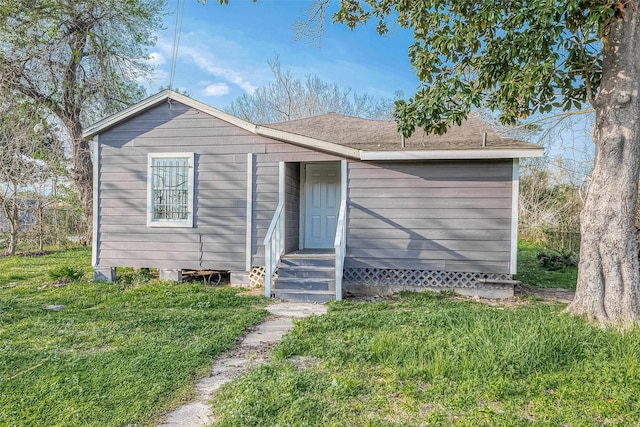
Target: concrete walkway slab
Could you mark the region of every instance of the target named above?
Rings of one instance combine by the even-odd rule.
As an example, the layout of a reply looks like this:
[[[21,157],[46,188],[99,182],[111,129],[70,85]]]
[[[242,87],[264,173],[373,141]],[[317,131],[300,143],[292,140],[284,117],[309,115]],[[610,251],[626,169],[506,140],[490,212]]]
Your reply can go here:
[[[258,325],[254,331],[247,335],[241,343],[241,347],[257,347],[264,345],[274,344],[281,340],[282,337],[292,329],[293,323],[292,318],[288,317],[278,317],[269,319]]]
[[[321,315],[327,313],[327,306],[323,304],[287,302],[282,302],[278,303],[274,303],[267,307],[267,310],[274,315],[283,317],[300,318],[308,317],[312,315]]]
[[[255,327],[242,341],[236,348],[216,361],[209,376],[198,381],[195,388],[196,395],[192,401],[178,408],[166,416],[164,422],[158,427],[202,427],[211,424],[214,420],[212,414],[210,402],[220,387],[270,359],[270,351],[293,326],[293,320],[326,313],[327,305],[303,303],[283,302],[274,302],[266,308],[272,314],[263,322]]]

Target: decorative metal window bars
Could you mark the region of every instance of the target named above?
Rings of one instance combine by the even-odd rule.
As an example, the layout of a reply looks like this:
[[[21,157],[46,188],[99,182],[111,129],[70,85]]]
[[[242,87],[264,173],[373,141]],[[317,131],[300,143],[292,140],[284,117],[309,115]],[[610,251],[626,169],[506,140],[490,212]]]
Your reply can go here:
[[[152,171],[152,202],[153,220],[184,220],[188,218],[189,210],[189,158],[154,158],[151,165]]]

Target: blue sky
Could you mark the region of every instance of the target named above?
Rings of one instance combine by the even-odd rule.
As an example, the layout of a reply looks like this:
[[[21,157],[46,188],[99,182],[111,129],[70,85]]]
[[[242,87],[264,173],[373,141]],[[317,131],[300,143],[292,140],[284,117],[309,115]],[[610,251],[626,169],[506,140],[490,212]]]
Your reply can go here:
[[[342,24],[331,24],[331,16],[326,17],[325,30],[320,49],[302,41],[296,41],[292,26],[312,0],[260,0],[256,3],[246,0],[231,0],[228,5],[220,5],[217,0],[208,0],[205,5],[195,0],[186,0],[185,9],[173,87],[186,90],[194,98],[220,109],[244,93],[251,93],[255,88],[268,84],[273,78],[267,61],[278,55],[282,67],[291,69],[297,77],[316,75],[328,82],[334,82],[344,88],[349,87],[359,93],[367,93],[378,97],[393,98],[396,91],[403,91],[407,97],[413,94],[419,82],[407,57],[407,48],[412,42],[412,34],[398,27],[392,29],[391,34],[381,37],[375,31],[375,23],[352,31]],[[149,92],[155,92],[158,87],[168,85],[172,56],[177,0],[168,0],[168,6],[174,12],[165,19],[165,30],[159,34],[157,45],[150,51],[153,63],[157,65],[156,81]]]
[[[337,1],[333,0],[333,9],[326,17],[324,37],[319,48],[303,41],[294,41],[296,35],[292,27],[314,0],[260,0],[256,3],[250,0],[230,0],[229,5],[220,5],[218,0],[207,0],[205,5],[195,0],[180,0],[185,8],[173,87],[187,91],[192,98],[221,109],[244,93],[250,93],[256,88],[268,84],[273,78],[268,61],[278,54],[282,68],[289,68],[300,78],[315,74],[327,82],[336,83],[341,87],[383,98],[394,98],[396,91],[402,91],[407,98],[414,93],[419,83],[407,56],[407,49],[413,41],[411,32],[392,25],[390,35],[380,36],[375,32],[375,22],[352,31],[342,24],[331,24],[331,13],[337,10]],[[588,128],[583,120],[578,119],[571,129],[566,129],[557,136],[552,151],[563,155],[567,161],[578,162],[568,169],[581,168],[590,163],[593,149]],[[156,46],[150,50],[152,61],[157,67],[156,79],[149,92],[154,93],[161,87],[166,87],[169,82],[178,0],[167,0],[171,14],[164,19],[166,29],[159,34]]]

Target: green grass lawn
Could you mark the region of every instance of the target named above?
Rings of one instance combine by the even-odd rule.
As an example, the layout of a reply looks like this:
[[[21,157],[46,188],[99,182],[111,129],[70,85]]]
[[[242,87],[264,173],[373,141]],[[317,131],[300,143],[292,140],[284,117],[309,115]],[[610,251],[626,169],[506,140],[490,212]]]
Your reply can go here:
[[[406,294],[387,302],[344,302],[331,304],[328,315],[301,320],[275,350],[275,360],[223,388],[212,405],[218,419],[216,426],[582,426],[637,426],[640,415],[640,329],[623,333],[601,329],[563,312],[563,306],[532,302],[518,308],[490,306],[441,294]]]
[[[214,360],[221,352],[232,347],[245,330],[265,317],[265,298],[239,295],[236,289],[207,287],[200,284],[183,284],[155,281],[137,285],[90,282],[90,249],[82,248],[37,257],[12,257],[0,259],[0,426],[106,426],[153,425],[163,412],[180,404],[192,393],[195,380],[208,372]],[[61,269],[85,271],[85,279],[56,287],[48,272]],[[66,305],[61,311],[46,310],[46,305]]]
[[[537,258],[538,253],[541,248],[534,244],[520,239],[518,246],[518,273],[515,278],[526,284],[543,287],[556,288],[561,288],[575,290],[577,281],[577,267],[567,267],[554,271],[549,271],[544,269]]]

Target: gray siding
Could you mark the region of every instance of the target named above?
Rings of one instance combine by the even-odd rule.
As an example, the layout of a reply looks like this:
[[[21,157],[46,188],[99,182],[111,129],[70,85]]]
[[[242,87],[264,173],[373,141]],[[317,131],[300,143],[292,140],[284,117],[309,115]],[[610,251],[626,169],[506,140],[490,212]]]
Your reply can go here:
[[[294,162],[287,167],[293,177],[298,161],[336,160],[336,157],[257,136],[240,128],[174,101],[151,109],[105,132],[100,135],[98,222],[96,260],[97,266],[108,267],[207,268],[225,270],[245,270],[246,226],[247,152],[255,153],[253,194],[252,265],[264,265],[263,240],[278,201],[278,165],[279,161]],[[146,227],[147,195],[147,153],[195,152],[194,228],[170,228]],[[298,222],[294,206],[296,190],[291,187],[288,228],[293,246],[294,229],[294,223]]]
[[[300,210],[300,163],[287,163],[285,173],[285,207],[286,217],[285,215],[286,224],[285,239],[286,237],[285,248],[285,252],[291,252],[299,249],[299,228],[300,224],[299,220]]]
[[[264,238],[278,202],[279,161],[286,162],[286,247],[288,251],[299,248],[300,162],[337,161],[339,157],[261,137],[179,103],[174,102],[153,108],[100,135],[99,186],[97,244],[97,266],[106,267],[210,268],[224,270],[244,270],[246,266],[247,153],[254,153],[252,201],[252,265],[264,265]],[[396,163],[350,162],[348,175],[349,201],[346,267],[408,268],[459,271],[508,273],[510,252],[512,162],[502,161]],[[159,228],[146,226],[147,192],[147,153],[195,152],[194,228]]]
[[[346,267],[361,268],[365,267],[386,268],[427,269],[445,271],[509,273],[510,256],[512,160],[500,161],[398,163],[375,163],[349,162],[349,205]]]
[[[229,270],[244,270],[244,261],[246,233],[246,156],[235,156],[246,151],[253,144],[260,146],[260,138],[234,126],[174,102],[170,105],[160,105],[100,135],[100,183],[99,220],[97,262],[99,266],[119,266],[177,268],[211,268]],[[173,228],[147,227],[147,152],[195,152],[194,228]]]

